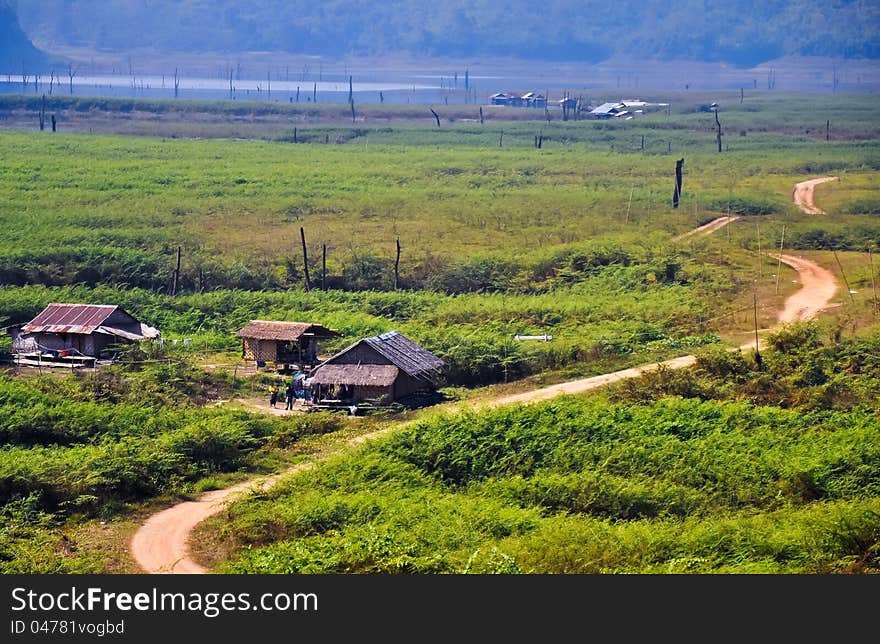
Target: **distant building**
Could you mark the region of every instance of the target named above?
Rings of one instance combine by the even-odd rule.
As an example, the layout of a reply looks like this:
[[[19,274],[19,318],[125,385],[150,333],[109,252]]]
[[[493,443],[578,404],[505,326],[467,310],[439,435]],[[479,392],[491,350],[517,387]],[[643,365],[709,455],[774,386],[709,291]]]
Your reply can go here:
[[[503,92],[499,92],[490,96],[490,104],[495,105],[506,106],[510,105],[511,100],[515,98],[514,95]]]
[[[625,105],[620,102],[606,102],[591,110],[590,109],[589,115],[594,118],[603,119],[623,117],[629,113]]]
[[[296,365],[301,369],[317,363],[318,340],[338,337],[342,334],[318,324],[302,322],[253,320],[248,325],[237,331],[236,336],[242,338],[242,359],[256,362],[258,366],[264,366],[269,363],[284,365]]]
[[[137,320],[118,306],[63,303],[51,303],[38,315],[26,324],[12,327],[8,330],[13,342],[13,353],[17,359],[59,360],[69,364],[94,362],[101,357],[111,357],[115,346],[160,338],[160,331]]]
[[[541,93],[529,92],[520,97],[523,107],[545,108],[546,104],[546,99]]]
[[[354,403],[370,400],[389,402],[396,401],[416,393],[435,391],[444,362],[438,357],[395,330],[378,336],[362,339],[315,367],[308,380],[308,385],[316,394],[319,402],[329,400]]]

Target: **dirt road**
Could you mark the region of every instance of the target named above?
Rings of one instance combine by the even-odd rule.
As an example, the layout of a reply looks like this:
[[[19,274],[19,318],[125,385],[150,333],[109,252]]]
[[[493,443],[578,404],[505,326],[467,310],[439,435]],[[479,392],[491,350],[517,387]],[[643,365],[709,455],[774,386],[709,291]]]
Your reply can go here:
[[[793,192],[793,201],[802,211],[808,214],[812,214],[821,215],[826,213],[815,205],[814,198],[814,187],[819,184],[837,180],[837,177],[824,177],[800,182],[796,184]]]
[[[293,467],[279,474],[245,482],[231,487],[206,493],[197,500],[180,503],[151,516],[134,535],[130,543],[130,550],[134,559],[143,570],[149,573],[203,573],[208,572],[190,557],[188,541],[193,528],[207,518],[221,511],[238,496],[271,487],[279,478],[314,468],[314,463],[305,463]],[[780,260],[797,271],[802,288],[788,299],[778,318],[780,323],[811,319],[827,306],[838,288],[833,274],[810,260],[783,254]],[[496,399],[482,405],[488,407],[545,400],[563,394],[577,394],[620,380],[637,377],[646,371],[656,369],[660,364],[670,368],[682,368],[695,363],[695,356],[684,356],[666,361],[573,381]],[[390,431],[386,429],[374,434],[363,435],[348,441],[352,446]],[[742,345],[741,350],[749,350],[754,344]],[[710,230],[714,230],[731,221],[725,221]]]
[[[691,236],[705,235],[709,234],[722,227],[731,223],[740,218],[737,216],[721,216],[697,228],[687,232],[674,238],[673,241],[678,241]]]

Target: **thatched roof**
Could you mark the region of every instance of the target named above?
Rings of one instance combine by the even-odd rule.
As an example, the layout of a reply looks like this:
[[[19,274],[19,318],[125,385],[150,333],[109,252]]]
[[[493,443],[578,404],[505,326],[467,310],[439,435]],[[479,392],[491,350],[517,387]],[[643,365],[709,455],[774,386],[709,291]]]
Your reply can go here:
[[[393,365],[347,364],[326,364],[315,370],[309,379],[309,383],[313,385],[348,385],[386,387],[391,386],[397,377],[399,369]]]
[[[323,369],[325,364],[345,364],[345,355],[361,344],[366,344],[389,362],[414,378],[433,382],[445,363],[441,359],[397,331],[392,331],[378,336],[366,338],[359,341],[325,361],[318,369]]]
[[[311,336],[322,338],[341,337],[340,333],[318,324],[297,322],[254,320],[235,333],[238,337],[262,340],[295,341],[302,336]]]

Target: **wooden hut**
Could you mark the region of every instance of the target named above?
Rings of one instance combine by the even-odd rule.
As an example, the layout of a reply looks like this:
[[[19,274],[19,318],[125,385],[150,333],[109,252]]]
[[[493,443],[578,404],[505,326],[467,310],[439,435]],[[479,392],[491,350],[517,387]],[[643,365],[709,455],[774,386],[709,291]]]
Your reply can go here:
[[[308,385],[316,395],[318,401],[330,401],[342,403],[357,403],[366,400],[385,402],[396,401],[416,393],[435,391],[444,364],[442,360],[397,331],[393,331],[378,336],[362,339],[315,367],[308,380]]]
[[[42,363],[49,360],[65,363],[93,364],[98,357],[111,357],[115,346],[158,338],[160,334],[158,330],[139,321],[118,306],[68,303],[51,303],[29,323],[9,328],[13,344],[13,353],[17,360],[26,364],[28,360],[38,359]]]
[[[263,366],[269,362],[283,365],[296,365],[301,369],[318,363],[318,340],[337,337],[342,337],[340,333],[318,324],[300,322],[254,320],[235,334],[242,339],[242,359],[254,361]]]

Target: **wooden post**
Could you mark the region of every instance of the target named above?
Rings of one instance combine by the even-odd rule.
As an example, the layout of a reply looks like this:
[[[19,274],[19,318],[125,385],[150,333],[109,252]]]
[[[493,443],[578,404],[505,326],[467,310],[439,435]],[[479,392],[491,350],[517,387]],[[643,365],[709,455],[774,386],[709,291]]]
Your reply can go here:
[[[394,291],[398,290],[399,282],[399,266],[401,249],[399,235],[396,240],[396,256],[394,264]]]
[[[482,107],[481,105],[479,109],[479,114],[480,124],[483,125],[484,123],[484,119]]]
[[[760,354],[759,346],[758,325],[757,295],[755,291],[753,294],[754,317],[755,337],[755,347],[756,361],[760,369],[762,364],[762,360]]]
[[[716,132],[716,137],[718,152],[721,153],[722,151],[722,133],[721,126],[720,122],[718,118],[718,109],[716,106],[715,110]]]
[[[673,208],[678,208],[680,200],[682,185],[682,167],[684,162],[683,158],[676,161],[675,174],[675,182],[673,200]]]
[[[56,132],[56,116],[53,114],[51,117],[51,122],[52,132]]]
[[[303,257],[304,265],[304,269],[305,289],[308,293],[311,287],[309,274],[307,254],[306,241],[303,227],[300,228],[301,236]]]
[[[181,268],[181,254],[182,250],[180,246],[178,246],[177,251],[177,257],[176,268],[174,272],[173,279],[171,296],[176,296],[178,289],[180,272]]]
[[[869,264],[872,290],[872,294],[873,306],[874,314],[877,315],[878,311],[878,304],[875,280],[872,252],[870,246],[868,248]]]
[[[830,120],[826,120],[826,141],[830,141]]]
[[[326,244],[322,244],[322,266],[321,289],[322,291],[326,291]]]
[[[502,147],[503,143],[503,130],[500,131],[499,142],[499,147]]]
[[[645,147],[645,136],[643,135],[641,135],[641,150],[644,151]]]
[[[759,278],[761,280],[763,276],[762,263],[761,242],[760,229],[759,225],[756,221],[757,246],[758,248]]]
[[[297,127],[294,127],[293,136],[293,141],[294,143],[298,143],[297,134]]]
[[[781,260],[784,244],[784,240],[785,226],[783,223],[780,245],[780,253],[778,259],[776,278],[775,292],[778,296],[779,280],[781,268]]]
[[[437,127],[439,128],[441,127],[439,115],[431,108],[429,108],[434,117],[436,121]]]
[[[836,250],[832,249],[835,259],[845,283],[848,293],[852,303],[854,302],[853,294],[847,279],[841,263],[838,257]]]
[[[634,191],[634,185],[633,187],[632,185],[630,194],[626,213],[625,222],[625,223],[629,223],[630,210]]]

